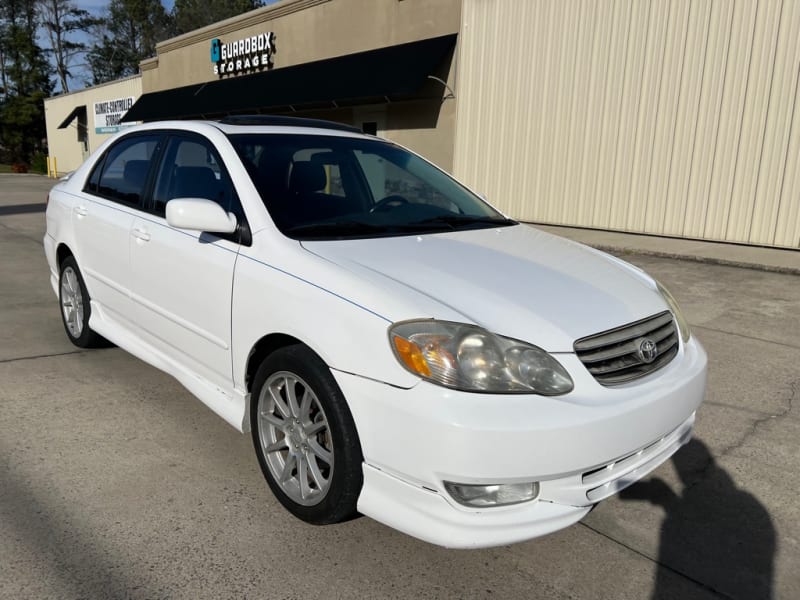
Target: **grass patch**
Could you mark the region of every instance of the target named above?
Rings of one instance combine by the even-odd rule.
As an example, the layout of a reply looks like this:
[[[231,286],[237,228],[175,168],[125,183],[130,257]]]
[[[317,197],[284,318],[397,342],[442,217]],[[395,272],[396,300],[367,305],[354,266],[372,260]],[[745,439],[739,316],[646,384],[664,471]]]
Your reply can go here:
[[[28,168],[28,173],[46,175],[46,166],[37,165],[33,165]],[[14,173],[12,166],[8,164],[4,164],[0,163],[0,174],[9,173]]]

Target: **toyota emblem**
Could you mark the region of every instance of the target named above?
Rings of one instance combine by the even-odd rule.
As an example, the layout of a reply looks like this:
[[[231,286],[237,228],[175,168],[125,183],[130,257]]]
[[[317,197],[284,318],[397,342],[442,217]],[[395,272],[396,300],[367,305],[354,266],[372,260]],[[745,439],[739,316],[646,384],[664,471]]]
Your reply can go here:
[[[637,353],[639,360],[643,363],[648,364],[653,362],[657,356],[657,346],[655,342],[648,338],[643,338],[639,343]]]

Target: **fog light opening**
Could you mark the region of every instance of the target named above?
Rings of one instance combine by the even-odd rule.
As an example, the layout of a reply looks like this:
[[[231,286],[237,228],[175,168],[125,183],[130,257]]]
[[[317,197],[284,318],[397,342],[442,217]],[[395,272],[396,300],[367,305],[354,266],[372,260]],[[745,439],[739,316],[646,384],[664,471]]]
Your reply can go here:
[[[495,507],[513,505],[533,500],[539,495],[539,482],[531,482],[507,484],[462,484],[445,481],[444,486],[449,495],[458,503],[468,507],[475,508]]]

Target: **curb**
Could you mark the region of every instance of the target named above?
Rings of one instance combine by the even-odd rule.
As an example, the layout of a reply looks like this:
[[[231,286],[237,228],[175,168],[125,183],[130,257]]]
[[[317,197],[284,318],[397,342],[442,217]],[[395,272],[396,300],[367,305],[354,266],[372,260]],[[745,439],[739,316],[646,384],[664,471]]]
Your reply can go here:
[[[650,250],[642,248],[634,248],[600,244],[586,244],[586,242],[581,242],[599,250],[613,254],[624,255],[636,254],[640,255],[681,260],[710,264],[743,268],[768,272],[793,275],[800,275],[800,268],[764,264],[738,261],[714,257],[674,253],[663,251]]]

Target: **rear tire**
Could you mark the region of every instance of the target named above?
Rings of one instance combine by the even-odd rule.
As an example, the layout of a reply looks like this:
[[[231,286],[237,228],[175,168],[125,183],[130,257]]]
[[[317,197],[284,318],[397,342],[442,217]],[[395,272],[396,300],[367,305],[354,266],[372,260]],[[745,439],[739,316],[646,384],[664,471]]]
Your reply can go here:
[[[319,525],[346,521],[357,514],[356,505],[363,482],[363,458],[354,422],[344,397],[326,364],[310,349],[302,345],[294,345],[277,350],[265,359],[254,377],[251,411],[252,438],[261,469],[273,493],[285,508],[303,521]]]
[[[90,298],[83,279],[74,257],[68,256],[62,262],[60,266],[59,287],[59,300],[63,325],[69,339],[76,346],[83,348],[101,347],[110,345],[107,340],[90,329],[89,324],[91,313]]]

